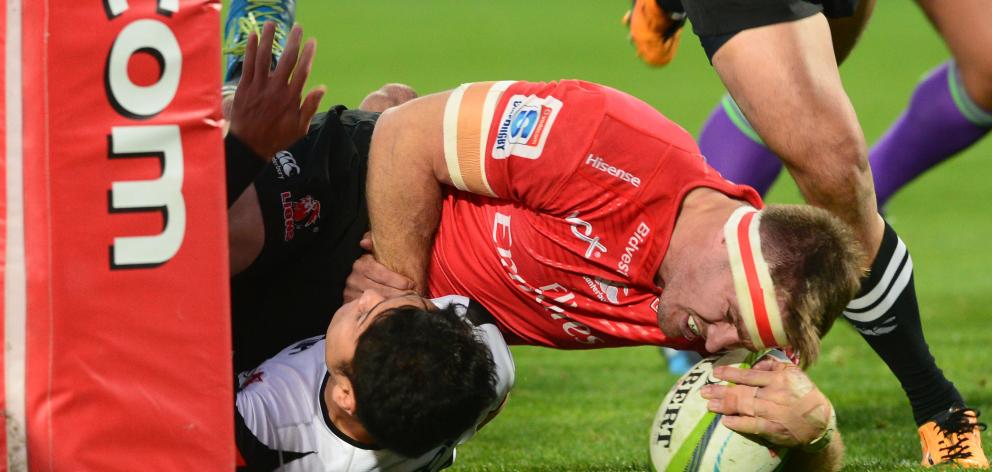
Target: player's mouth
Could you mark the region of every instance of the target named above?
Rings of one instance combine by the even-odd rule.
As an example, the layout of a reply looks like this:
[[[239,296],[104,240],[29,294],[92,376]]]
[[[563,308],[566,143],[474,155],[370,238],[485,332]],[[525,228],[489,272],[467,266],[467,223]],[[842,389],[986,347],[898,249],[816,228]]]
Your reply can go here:
[[[697,336],[692,327],[696,325],[694,321],[689,314],[684,312],[683,317],[679,325],[682,336],[687,340],[694,340]]]

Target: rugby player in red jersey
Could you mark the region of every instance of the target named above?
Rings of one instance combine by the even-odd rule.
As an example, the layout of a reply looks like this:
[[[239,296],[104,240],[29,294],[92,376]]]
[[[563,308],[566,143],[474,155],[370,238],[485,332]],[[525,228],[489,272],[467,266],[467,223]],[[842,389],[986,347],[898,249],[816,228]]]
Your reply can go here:
[[[857,289],[861,255],[843,224],[824,211],[809,207],[763,207],[754,190],[728,182],[706,164],[689,134],[642,101],[607,87],[579,81],[555,83],[498,82],[467,84],[452,91],[424,97],[385,112],[376,124],[370,150],[367,194],[375,253],[385,265],[411,278],[418,289],[431,293],[461,293],[478,301],[490,311],[510,342],[573,349],[649,344],[717,351],[739,347],[792,346],[807,364],[816,358],[820,339]],[[786,371],[769,370],[758,384],[729,387],[714,407],[733,417],[727,424],[789,446],[812,443],[817,435],[778,437],[790,422],[772,420],[743,405],[774,396],[771,385],[788,385]],[[817,426],[807,430],[826,435],[828,408],[822,404]],[[798,404],[785,401],[782,412]]]
[[[908,397],[919,432],[925,467],[949,461],[965,467],[989,468],[981,443],[977,410],[967,408],[961,395],[936,364],[924,338],[913,278],[913,262],[903,241],[879,215],[878,206],[915,175],[982,138],[992,126],[992,62],[987,50],[992,12],[983,0],[918,1],[947,43],[956,60],[940,68],[922,82],[908,111],[872,151],[870,159],[861,127],[840,80],[837,65],[849,55],[874,8],[875,0],[771,0],[756,2],[729,0],[635,0],[626,20],[639,55],[648,63],[661,66],[673,59],[685,20],[690,19],[703,47],[729,93],[711,115],[700,136],[700,146],[713,165],[729,179],[754,186],[763,193],[785,165],[809,203],[827,209],[851,225],[864,248],[870,270],[844,314],[897,377]]]
[[[387,114],[370,145],[398,152],[372,162],[369,176],[381,186],[381,170],[401,179],[383,198],[406,194],[393,212],[411,211],[425,220],[402,231],[430,231],[432,218],[414,205],[418,191],[440,190],[438,181],[418,182],[419,172],[437,156],[445,169],[458,163],[459,186],[479,185],[486,174],[494,192],[506,190],[511,181],[497,177],[498,169],[474,175],[470,151],[488,149],[509,159],[475,159],[476,168],[496,162],[540,164],[544,171],[514,169],[512,182],[524,184],[511,198],[535,198],[539,205],[529,207],[518,201],[487,197],[449,187],[435,251],[438,259],[451,256],[447,266],[431,266],[431,291],[464,290],[492,314],[495,322],[510,340],[572,349],[655,343],[715,351],[735,347],[793,346],[810,363],[816,356],[820,339],[855,287],[859,272],[855,247],[843,226],[820,210],[792,207],[756,211],[762,205],[751,189],[726,182],[705,165],[685,131],[636,99],[599,85],[571,81],[558,84],[501,83],[464,86],[445,119],[446,94],[431,96]],[[795,454],[792,467],[834,468],[839,465],[843,448],[831,424],[832,406],[799,369],[769,361],[751,373],[731,371],[721,374],[739,385],[707,392],[732,427],[757,433],[780,445],[804,447],[809,454]],[[278,213],[262,209],[269,191],[242,194],[248,203],[232,207],[232,233],[254,234],[255,245],[236,247],[253,264],[284,242]],[[295,146],[300,165],[338,155],[331,146]],[[386,287],[403,285],[404,277],[387,278],[368,270],[350,279],[374,279]],[[320,142],[321,135],[336,136],[326,116],[303,142]],[[259,174],[254,186],[287,185],[275,170]],[[459,135],[445,140],[442,131],[446,119]],[[569,185],[580,184],[579,191],[540,193]],[[446,140],[454,149],[436,153]],[[616,235],[622,235],[622,248],[613,246]],[[399,225],[410,220],[408,215],[397,217]],[[389,248],[389,237],[377,241]]]

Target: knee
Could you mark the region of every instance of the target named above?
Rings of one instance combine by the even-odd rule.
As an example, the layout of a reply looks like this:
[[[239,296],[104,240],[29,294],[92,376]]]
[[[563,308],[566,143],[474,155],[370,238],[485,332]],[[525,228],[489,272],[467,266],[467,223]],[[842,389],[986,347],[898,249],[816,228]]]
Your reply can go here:
[[[992,111],[992,55],[982,55],[973,59],[962,61],[957,63],[958,71],[965,89],[972,100],[983,109],[987,111]]]
[[[794,161],[799,164],[788,166],[807,197],[830,206],[828,201],[850,199],[863,200],[868,193],[872,193],[870,168],[867,157],[867,147],[860,129],[826,131],[820,134],[819,138],[807,141],[807,145],[802,151],[803,157]]]
[[[855,124],[838,123],[833,127],[825,127],[819,131],[812,132],[813,138],[806,141],[806,146],[802,151],[807,157],[801,160],[809,167],[831,169],[845,177],[866,172],[869,167],[867,146],[861,128]]]

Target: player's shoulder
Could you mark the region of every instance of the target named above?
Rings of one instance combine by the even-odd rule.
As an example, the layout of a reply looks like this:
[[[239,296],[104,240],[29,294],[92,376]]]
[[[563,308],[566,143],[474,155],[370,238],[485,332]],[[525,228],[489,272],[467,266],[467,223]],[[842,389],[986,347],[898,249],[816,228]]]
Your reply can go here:
[[[321,334],[292,343],[277,354],[274,359],[288,360],[291,359],[305,362],[310,361],[315,357],[319,359],[323,363],[323,357],[325,341],[325,335]]]
[[[324,362],[324,336],[320,335],[295,342],[264,362],[254,369],[238,374],[238,391],[248,389],[257,384],[282,389],[310,389],[320,382],[326,370]]]

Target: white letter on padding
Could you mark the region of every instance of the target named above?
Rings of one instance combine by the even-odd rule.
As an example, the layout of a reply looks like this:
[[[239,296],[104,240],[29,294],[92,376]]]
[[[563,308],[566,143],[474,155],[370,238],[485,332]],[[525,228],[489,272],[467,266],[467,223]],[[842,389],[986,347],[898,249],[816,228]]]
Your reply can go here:
[[[130,114],[137,118],[148,118],[160,113],[172,101],[178,89],[182,66],[182,53],[173,32],[164,24],[156,20],[145,19],[135,21],[124,28],[119,34],[112,47],[108,63],[106,80],[109,90],[111,100],[119,112]],[[149,51],[161,61],[162,72],[158,82],[149,86],[134,85],[128,74],[128,63],[132,55],[140,51]]]
[[[179,127],[175,125],[116,127],[112,129],[112,154],[121,157],[134,157],[161,154],[163,171],[161,176],[154,180],[113,182],[111,190],[111,208],[117,210],[140,209],[160,209],[164,212],[165,224],[162,233],[154,236],[122,237],[113,238],[113,266],[144,266],[161,264],[172,258],[178,251],[184,239],[186,219],[185,203],[182,191],[184,168],[182,144]]]

